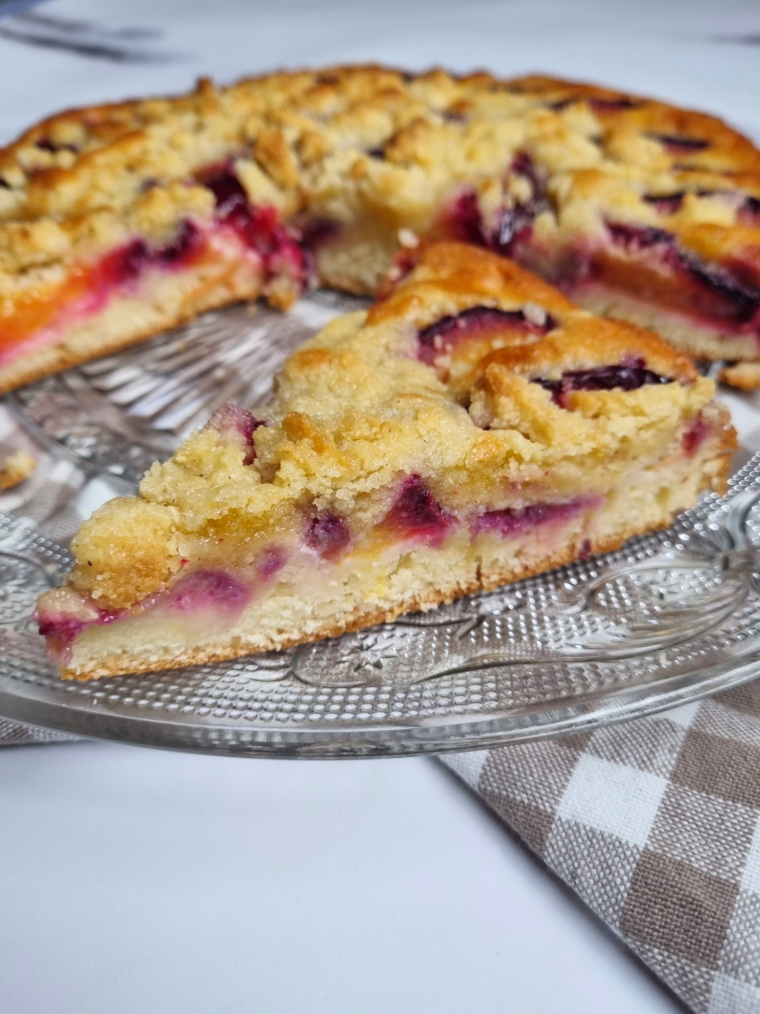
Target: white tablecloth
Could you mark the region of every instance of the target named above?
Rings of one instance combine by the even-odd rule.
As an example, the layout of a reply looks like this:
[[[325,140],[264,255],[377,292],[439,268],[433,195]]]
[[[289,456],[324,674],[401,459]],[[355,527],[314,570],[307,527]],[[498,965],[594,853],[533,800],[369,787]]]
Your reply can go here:
[[[155,1012],[322,1011],[552,1014],[597,1011],[639,1014],[678,1010],[678,1006],[446,771],[430,760],[310,763],[249,761],[166,754],[96,743],[3,750],[0,761],[0,1014],[151,1014]],[[184,90],[200,72],[225,80],[273,67],[375,59],[416,68],[439,62],[460,71],[482,66],[507,75],[536,69],[602,81],[716,111],[760,138],[760,48],[740,39],[760,36],[760,8],[756,3],[554,2],[354,2],[292,0],[268,5],[231,0],[112,0],[105,9],[92,0],[58,0],[35,9],[34,16],[96,23],[102,29],[155,28],[138,43],[150,61],[121,62],[13,40],[14,22],[0,19],[0,141],[60,107],[143,93]],[[734,401],[749,419],[748,402]]]

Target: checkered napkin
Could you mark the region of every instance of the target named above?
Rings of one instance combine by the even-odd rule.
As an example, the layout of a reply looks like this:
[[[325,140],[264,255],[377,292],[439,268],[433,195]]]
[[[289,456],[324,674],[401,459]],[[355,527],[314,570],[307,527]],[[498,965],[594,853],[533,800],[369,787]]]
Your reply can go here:
[[[605,923],[694,1011],[709,1014],[760,1014],[760,680],[657,715],[577,735],[442,758]],[[760,448],[760,430],[731,395],[727,397],[742,437],[734,465],[738,468]]]
[[[656,716],[554,740],[449,756],[442,758],[607,925],[693,1010],[710,1014],[749,1014],[760,1011],[760,685],[760,680]]]

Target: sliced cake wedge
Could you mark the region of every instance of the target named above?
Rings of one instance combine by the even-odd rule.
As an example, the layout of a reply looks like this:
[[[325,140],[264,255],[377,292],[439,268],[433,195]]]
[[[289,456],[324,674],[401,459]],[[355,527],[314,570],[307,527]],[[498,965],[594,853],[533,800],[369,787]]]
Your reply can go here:
[[[72,544],[76,563],[64,586],[41,596],[38,623],[66,678],[88,678],[161,669],[277,649],[387,620],[620,546],[629,537],[667,524],[706,490],[722,490],[735,437],[726,410],[713,400],[714,385],[655,335],[630,324],[598,319],[507,259],[459,243],[441,243],[419,248],[416,261],[371,309],[337,318],[289,358],[278,376],[273,400],[258,409],[225,406],[170,459],[149,469],[137,496],[109,501],[84,524]]]

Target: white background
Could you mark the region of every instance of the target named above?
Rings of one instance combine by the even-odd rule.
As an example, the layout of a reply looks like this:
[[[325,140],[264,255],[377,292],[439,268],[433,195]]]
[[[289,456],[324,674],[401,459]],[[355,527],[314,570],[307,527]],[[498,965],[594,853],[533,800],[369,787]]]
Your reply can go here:
[[[679,1009],[590,914],[522,848],[459,781],[434,760],[266,761],[192,756],[101,744],[8,748],[0,752],[0,1009],[3,1014],[235,1014],[239,1012],[369,1014],[540,1014],[646,1014],[665,1014]]]
[[[0,1014],[116,1014],[266,1012],[541,1014],[657,1014],[680,1009],[595,919],[539,865],[453,776],[431,759],[324,762],[254,761],[161,753],[103,743],[0,750]],[[717,112],[759,136],[760,48],[724,38],[760,32],[760,6],[754,2],[519,2],[324,2],[244,3],[240,0],[117,0],[56,0],[37,9],[42,15],[96,20],[101,26],[159,28],[151,48],[173,54],[169,63],[120,65],[0,40],[0,142],[62,106],[186,88],[200,72],[225,80],[272,67],[373,59],[418,68],[439,62],[459,71],[482,67],[504,74],[541,70],[622,86]]]

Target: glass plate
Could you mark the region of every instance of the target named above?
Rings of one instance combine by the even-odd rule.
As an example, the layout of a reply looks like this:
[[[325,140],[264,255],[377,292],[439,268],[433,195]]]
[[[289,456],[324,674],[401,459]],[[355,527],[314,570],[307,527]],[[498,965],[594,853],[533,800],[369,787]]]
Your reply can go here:
[[[61,528],[51,516],[37,532],[21,519],[0,515],[0,715],[67,733],[153,746],[238,755],[320,757],[399,755],[483,747],[573,732],[671,707],[751,679],[760,664],[760,453],[736,472],[726,498],[708,497],[668,530],[630,540],[622,550],[386,625],[291,650],[145,676],[112,678],[84,683],[60,682],[30,616],[37,594],[58,582],[69,562],[68,553],[48,536]],[[118,493],[133,487],[153,459],[169,455],[183,435],[226,399],[254,405],[266,396],[272,375],[289,351],[336,313],[362,306],[361,302],[319,292],[285,315],[260,307],[240,306],[209,314],[185,328],[21,390],[6,400],[21,425],[55,458],[65,458],[85,483],[105,479]]]

